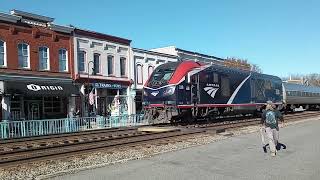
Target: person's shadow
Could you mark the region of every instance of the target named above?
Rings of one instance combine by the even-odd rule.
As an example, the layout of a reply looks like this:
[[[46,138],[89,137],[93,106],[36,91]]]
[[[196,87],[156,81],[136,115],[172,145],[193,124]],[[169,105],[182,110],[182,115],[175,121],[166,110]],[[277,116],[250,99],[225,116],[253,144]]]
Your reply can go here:
[[[277,151],[281,150],[282,149],[287,149],[287,146],[286,145],[279,142],[278,143],[276,146]],[[269,146],[269,144],[265,144],[267,145],[263,146],[263,149],[266,154],[267,152],[267,146]]]

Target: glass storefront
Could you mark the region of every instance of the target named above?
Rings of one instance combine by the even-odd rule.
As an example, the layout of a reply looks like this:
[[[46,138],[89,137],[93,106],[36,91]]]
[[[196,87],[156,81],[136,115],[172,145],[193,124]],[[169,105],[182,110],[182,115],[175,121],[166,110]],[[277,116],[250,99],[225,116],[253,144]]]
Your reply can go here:
[[[124,115],[128,114],[128,104],[127,89],[123,88],[124,89],[98,89],[97,106],[97,114],[101,116],[115,116]]]
[[[13,120],[29,120],[46,119],[61,118],[65,118],[67,113],[68,98],[66,97],[62,97],[56,96],[52,97],[44,96],[40,97],[24,96],[11,96],[10,99],[10,119]]]
[[[70,100],[72,96],[79,96],[79,92],[77,87],[71,83],[48,82],[38,81],[31,82],[21,81],[17,83],[16,81],[5,81],[5,91],[4,95],[5,101],[1,104],[6,106],[2,111],[5,112],[3,119],[12,120],[32,120],[45,119],[66,118],[68,115],[68,109],[72,108],[69,106],[74,106],[74,102],[70,104]]]

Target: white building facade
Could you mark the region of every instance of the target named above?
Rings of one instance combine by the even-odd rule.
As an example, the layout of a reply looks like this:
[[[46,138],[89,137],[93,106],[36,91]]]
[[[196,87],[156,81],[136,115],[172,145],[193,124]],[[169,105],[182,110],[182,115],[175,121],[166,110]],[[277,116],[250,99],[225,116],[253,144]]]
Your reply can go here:
[[[81,116],[89,116],[90,114],[94,114],[102,116],[115,115],[113,116],[124,115],[129,115],[133,113],[132,107],[133,97],[129,96],[132,81],[130,78],[132,71],[130,60],[131,47],[130,46],[131,40],[126,39],[95,32],[75,28],[74,35],[74,78],[76,83],[80,84],[82,93],[84,92],[82,98],[76,101],[76,109],[81,111]],[[83,91],[83,87],[87,87],[87,91]],[[92,99],[93,96],[94,102]]]
[[[135,95],[134,101],[133,104],[133,108],[135,111],[135,113],[140,113],[143,108],[142,107],[142,90],[145,83],[155,68],[162,64],[170,62],[174,62],[178,61],[178,56],[169,54],[145,50],[144,49],[132,48],[132,57],[131,61],[132,65],[131,78],[132,78],[134,82],[131,86],[132,92],[131,94]]]
[[[197,61],[206,63],[210,63],[215,64],[213,63],[221,64],[224,60],[224,59],[217,57],[200,53],[186,50],[178,48],[174,46],[169,46],[165,47],[152,49],[150,51],[158,52],[160,53],[164,53],[172,55],[177,56],[180,61],[189,60]]]

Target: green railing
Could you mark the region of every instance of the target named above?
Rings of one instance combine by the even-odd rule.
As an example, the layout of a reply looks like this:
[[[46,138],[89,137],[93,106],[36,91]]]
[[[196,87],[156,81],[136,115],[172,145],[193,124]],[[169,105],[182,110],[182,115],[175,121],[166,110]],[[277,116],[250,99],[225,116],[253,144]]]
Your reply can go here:
[[[105,117],[101,116],[97,117],[87,117],[73,118],[55,119],[35,120],[13,121],[4,121],[0,122],[0,139],[5,139],[25,137],[40,136],[45,135],[66,133],[82,131],[98,129],[104,129],[118,127],[125,127],[142,125],[146,125],[147,121],[143,119],[143,115],[131,115],[115,116]]]

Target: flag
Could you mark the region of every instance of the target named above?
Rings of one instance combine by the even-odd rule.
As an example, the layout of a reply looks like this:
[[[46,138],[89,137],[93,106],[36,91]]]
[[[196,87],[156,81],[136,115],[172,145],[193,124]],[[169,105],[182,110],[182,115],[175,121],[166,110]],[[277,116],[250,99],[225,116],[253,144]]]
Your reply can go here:
[[[80,91],[84,96],[85,94],[85,88],[84,84],[83,84],[80,89]]]
[[[95,100],[95,94],[93,93],[94,91],[94,87],[89,94],[89,104],[92,105],[94,104]]]

